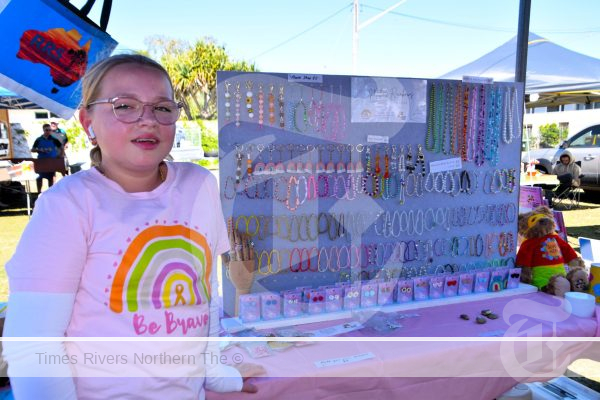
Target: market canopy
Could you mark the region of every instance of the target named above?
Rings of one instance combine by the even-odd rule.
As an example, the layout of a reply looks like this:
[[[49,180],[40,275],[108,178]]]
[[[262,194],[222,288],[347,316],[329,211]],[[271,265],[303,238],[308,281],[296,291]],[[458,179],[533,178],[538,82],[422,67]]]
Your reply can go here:
[[[16,94],[4,88],[0,87],[0,109],[41,109],[43,108],[27,99]]]
[[[530,32],[528,43],[526,85],[526,94],[539,93],[539,100],[527,103],[527,107],[537,107],[552,106],[570,103],[588,103],[600,100],[600,60],[568,49]],[[511,82],[515,81],[515,68],[516,62],[517,40],[516,36],[509,41],[487,54],[474,61],[445,74],[440,79],[461,79],[466,75],[473,76],[492,77],[496,81]]]

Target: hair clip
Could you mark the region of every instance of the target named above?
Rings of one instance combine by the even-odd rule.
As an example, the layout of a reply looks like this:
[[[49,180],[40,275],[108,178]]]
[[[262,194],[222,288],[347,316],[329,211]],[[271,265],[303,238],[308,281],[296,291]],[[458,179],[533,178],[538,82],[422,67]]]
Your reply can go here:
[[[448,282],[447,280],[447,285],[448,287],[455,286],[457,285],[457,281],[455,280],[449,280]]]

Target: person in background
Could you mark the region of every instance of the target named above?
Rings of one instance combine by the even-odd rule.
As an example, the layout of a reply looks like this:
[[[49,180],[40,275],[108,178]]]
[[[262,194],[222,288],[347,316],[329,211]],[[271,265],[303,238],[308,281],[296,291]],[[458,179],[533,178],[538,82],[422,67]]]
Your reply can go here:
[[[53,121],[50,123],[52,131],[52,136],[59,140],[62,144],[60,157],[64,157],[65,165],[65,171],[69,172],[69,166],[66,154],[66,150],[68,143],[68,137],[65,130],[59,127],[57,122]]]
[[[92,168],[65,177],[40,198],[13,256],[6,266],[10,288],[10,303],[4,335],[11,337],[65,337],[65,342],[5,342],[4,353],[15,399],[115,399],[132,398],[155,399],[205,399],[205,390],[256,392],[256,387],[241,377],[239,369],[245,369],[247,375],[263,372],[258,368],[232,368],[213,360],[222,360],[217,341],[185,341],[219,334],[219,303],[216,259],[230,248],[216,179],[208,170],[192,163],[172,163],[163,161],[172,147],[181,105],[174,100],[173,86],[165,69],[155,61],[141,55],[121,54],[100,61],[87,71],[82,81],[82,102],[79,119],[93,146],[91,152]],[[68,337],[128,337],[130,341],[92,342],[72,342]],[[157,361],[138,366],[134,357],[141,354],[165,355]],[[85,354],[118,360],[118,365],[110,363],[85,364]],[[68,362],[49,365],[38,357],[48,354]],[[133,340],[148,337],[172,338],[158,342]],[[168,356],[186,356],[184,366]],[[38,378],[50,375],[56,378]]]
[[[581,167],[574,162],[576,161],[570,151],[566,150],[560,154],[560,161],[553,169],[552,173],[557,176],[557,178],[560,182],[558,187],[555,191],[559,194],[572,187],[579,187],[580,183]]]
[[[52,132],[50,124],[43,124],[43,134],[36,139],[31,150],[33,152],[39,153],[37,159],[48,158],[58,158],[63,149],[60,141],[51,135]],[[48,187],[52,187],[54,183],[55,172],[40,172],[36,180],[37,190],[39,194],[42,191],[43,179],[48,180]]]

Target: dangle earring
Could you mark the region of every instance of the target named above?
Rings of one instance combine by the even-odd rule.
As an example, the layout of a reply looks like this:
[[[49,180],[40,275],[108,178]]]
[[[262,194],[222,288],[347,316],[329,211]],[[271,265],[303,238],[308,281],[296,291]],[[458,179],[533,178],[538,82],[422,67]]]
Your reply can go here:
[[[238,127],[240,126],[240,118],[241,114],[240,112],[241,92],[240,83],[238,82],[236,83],[235,98],[235,126]]]
[[[231,83],[229,82],[225,82],[225,94],[224,92],[225,101],[224,106],[225,104],[225,118],[228,122],[231,118],[231,100],[230,102],[231,94],[229,90],[231,85]]]
[[[367,146],[365,152],[366,167],[366,171],[369,173],[371,173],[371,147],[369,146]]]
[[[253,82],[251,80],[247,80],[245,84],[247,90],[246,95],[246,106],[249,119],[253,119],[254,115],[253,102],[253,94],[252,90],[253,86]]]
[[[269,122],[270,126],[275,124],[275,107],[274,103],[275,101],[274,90],[274,86],[272,83],[269,87],[268,102]]]

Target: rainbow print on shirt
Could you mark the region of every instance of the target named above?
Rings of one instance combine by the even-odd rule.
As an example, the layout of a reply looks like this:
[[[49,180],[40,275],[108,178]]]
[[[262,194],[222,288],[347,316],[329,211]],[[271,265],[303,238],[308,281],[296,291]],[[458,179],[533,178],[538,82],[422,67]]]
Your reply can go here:
[[[145,228],[133,239],[124,253],[120,263],[116,269],[110,290],[109,308],[119,314],[125,310],[135,313],[141,309],[167,309],[172,307],[207,303],[210,299],[210,286],[209,279],[212,262],[212,255],[206,239],[203,235],[184,225],[174,225],[168,226],[158,225]]]

